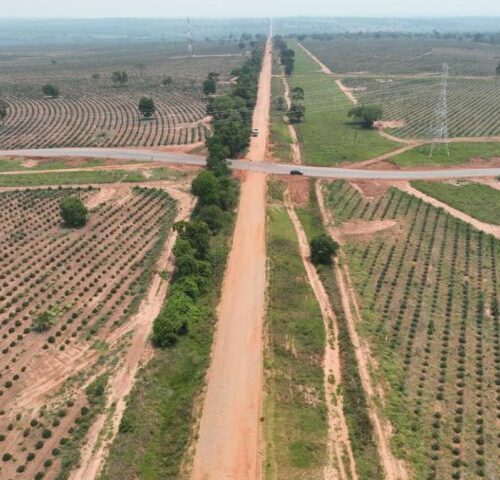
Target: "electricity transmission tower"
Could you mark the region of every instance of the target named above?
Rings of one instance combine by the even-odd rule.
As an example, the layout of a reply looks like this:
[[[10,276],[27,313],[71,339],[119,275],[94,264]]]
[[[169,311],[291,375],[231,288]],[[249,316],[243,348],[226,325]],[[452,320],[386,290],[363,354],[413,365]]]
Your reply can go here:
[[[434,122],[431,129],[431,133],[432,143],[430,153],[431,158],[438,144],[444,144],[446,151],[448,157],[449,155],[449,145],[448,141],[449,137],[448,130],[448,120],[447,97],[449,70],[449,66],[445,63],[443,66],[442,75],[440,85],[440,90],[435,115]]]
[[[187,42],[188,56],[191,57],[193,56],[193,42],[192,38],[191,21],[189,17],[187,20],[188,27],[187,36]]]

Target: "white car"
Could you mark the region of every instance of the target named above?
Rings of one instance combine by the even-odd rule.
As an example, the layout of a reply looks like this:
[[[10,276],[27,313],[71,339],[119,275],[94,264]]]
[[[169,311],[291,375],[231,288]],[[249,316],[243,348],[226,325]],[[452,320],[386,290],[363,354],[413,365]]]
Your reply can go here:
[[[251,131],[253,137],[257,137],[259,133],[258,129],[252,129],[252,133]]]

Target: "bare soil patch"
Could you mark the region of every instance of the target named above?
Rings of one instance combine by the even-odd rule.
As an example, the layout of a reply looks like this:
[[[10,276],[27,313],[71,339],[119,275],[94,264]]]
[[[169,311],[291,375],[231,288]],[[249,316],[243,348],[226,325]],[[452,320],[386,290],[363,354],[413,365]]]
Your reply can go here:
[[[368,199],[372,199],[384,195],[390,186],[391,185],[387,182],[376,180],[357,180],[348,182],[364,197]]]
[[[372,221],[358,220],[354,220],[343,223],[342,226],[335,229],[335,233],[341,237],[352,235],[369,235],[389,229],[391,229],[397,225],[397,221],[393,220],[376,220]]]

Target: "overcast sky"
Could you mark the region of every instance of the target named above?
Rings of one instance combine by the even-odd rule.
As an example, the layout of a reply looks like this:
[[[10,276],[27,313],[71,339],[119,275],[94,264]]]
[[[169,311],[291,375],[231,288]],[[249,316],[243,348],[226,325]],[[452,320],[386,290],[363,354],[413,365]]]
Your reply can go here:
[[[0,0],[0,17],[76,17],[80,18],[111,17],[163,17],[244,16],[293,16],[297,15],[362,16],[500,16],[500,0],[385,0],[359,0],[355,1],[321,0],[143,0]]]

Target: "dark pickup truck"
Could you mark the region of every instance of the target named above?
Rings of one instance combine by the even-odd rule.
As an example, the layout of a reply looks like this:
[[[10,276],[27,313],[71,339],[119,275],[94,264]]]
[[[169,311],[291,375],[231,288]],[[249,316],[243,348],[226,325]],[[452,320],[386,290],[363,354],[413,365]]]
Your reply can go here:
[[[303,175],[303,172],[299,170],[298,170],[295,169],[290,171],[290,175]]]

